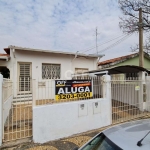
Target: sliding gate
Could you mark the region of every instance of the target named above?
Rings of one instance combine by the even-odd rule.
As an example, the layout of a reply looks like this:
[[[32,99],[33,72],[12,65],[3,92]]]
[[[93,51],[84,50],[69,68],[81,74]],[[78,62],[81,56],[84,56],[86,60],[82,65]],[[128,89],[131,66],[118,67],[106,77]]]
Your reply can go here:
[[[127,80],[113,79],[111,82],[111,89],[112,107],[112,123],[114,124],[119,123],[146,116],[149,115],[150,105],[150,83],[150,79],[148,82],[147,80],[145,81],[138,80],[137,78],[134,78]]]

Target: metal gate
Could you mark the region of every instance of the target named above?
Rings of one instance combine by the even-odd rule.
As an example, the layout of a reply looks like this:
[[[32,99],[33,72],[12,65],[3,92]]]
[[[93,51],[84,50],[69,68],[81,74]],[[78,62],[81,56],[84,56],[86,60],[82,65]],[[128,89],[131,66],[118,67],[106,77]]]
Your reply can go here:
[[[3,142],[11,141],[13,140],[25,138],[33,136],[32,135],[32,96],[31,92],[26,93],[28,92],[17,94],[19,90],[14,88],[17,87],[18,83],[14,83],[10,80],[8,79],[4,79],[3,84]]]
[[[146,81],[147,82],[137,79],[139,78],[132,78],[127,80],[119,79],[113,79],[111,82],[111,89],[112,107],[112,124],[120,123],[141,117],[146,116],[144,115],[149,115],[150,101],[150,94],[146,99],[146,92],[150,86],[150,82]],[[147,109],[144,107],[147,105]],[[146,102],[146,105],[145,104]]]

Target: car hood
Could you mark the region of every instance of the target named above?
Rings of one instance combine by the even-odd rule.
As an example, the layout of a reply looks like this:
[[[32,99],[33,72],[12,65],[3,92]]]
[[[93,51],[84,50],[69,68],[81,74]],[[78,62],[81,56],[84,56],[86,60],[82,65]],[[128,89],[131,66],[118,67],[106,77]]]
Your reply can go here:
[[[120,147],[125,150],[150,150],[150,134],[148,134],[146,138],[142,141],[142,145],[141,147],[137,146],[137,142],[141,140],[150,130],[150,119],[145,119],[147,120],[142,120],[126,123],[112,127],[102,132],[110,139],[110,140]]]

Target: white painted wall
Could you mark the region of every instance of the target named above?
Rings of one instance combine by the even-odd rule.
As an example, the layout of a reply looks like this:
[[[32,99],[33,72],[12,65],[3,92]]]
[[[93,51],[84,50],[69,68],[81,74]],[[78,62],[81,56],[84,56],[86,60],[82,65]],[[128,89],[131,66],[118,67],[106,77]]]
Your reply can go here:
[[[64,103],[35,107],[33,109],[33,141],[39,143],[43,143],[49,141],[54,140],[65,137],[71,136],[71,135],[87,131],[109,125],[111,124],[111,118],[110,101],[107,99],[94,99],[90,100]],[[85,106],[83,110],[79,107],[83,104]],[[98,103],[98,108],[95,107],[95,103]]]
[[[3,104],[2,95],[2,91],[3,77],[1,73],[0,76],[0,147],[2,145],[3,131]]]
[[[9,114],[9,110],[10,112],[13,97],[12,95],[8,97],[9,98],[5,100],[5,101],[4,103],[3,96],[4,93],[3,88],[3,81],[4,83],[2,74],[0,74],[0,147],[2,144],[3,133],[4,125]]]
[[[4,125],[9,114],[9,112],[11,108],[13,97],[13,95],[11,95],[3,104],[3,125]]]
[[[26,51],[15,50],[15,52],[13,55],[13,50],[10,50],[10,52],[11,60],[9,61],[10,65],[11,76],[10,77],[14,82],[14,91],[15,95],[17,95],[17,91],[18,85],[17,87],[18,81],[18,63],[21,62],[30,62],[32,71],[31,73],[32,75],[32,79],[36,79],[36,81],[49,81],[46,79],[42,80],[42,63],[48,63],[57,64],[61,64],[61,79],[71,79],[71,73],[72,75],[75,71],[75,68],[88,68],[89,70],[93,70],[97,69],[97,65],[96,63],[97,59],[95,58],[83,58],[85,57],[75,58],[75,57],[71,55],[55,54],[38,52]]]
[[[74,134],[80,133],[91,130],[106,126],[111,124],[112,123],[111,112],[111,93],[110,76],[106,75],[105,77],[104,75],[104,80],[106,81],[104,85],[105,90],[103,90],[104,94],[104,98],[95,99],[78,101],[72,102],[68,102],[56,104],[47,105],[43,106],[34,106],[33,109],[33,138],[34,142],[43,143],[48,141],[55,140],[61,138],[70,136]],[[82,105],[84,105],[83,109]]]
[[[89,58],[87,59],[83,57],[81,58],[75,58],[74,60],[74,56],[68,55],[58,54],[54,54],[38,52],[22,51],[16,50],[15,53],[15,59],[16,61],[14,67],[18,68],[17,63],[20,62],[31,62],[32,64],[32,78],[35,79],[42,80],[42,63],[46,63],[61,64],[61,79],[67,79],[66,75],[68,72],[68,78],[69,76],[69,72],[67,71],[71,71],[74,72],[75,70],[75,68],[88,68],[89,70],[93,70],[97,68],[97,64],[94,62],[96,62],[96,58]],[[15,69],[15,74],[17,74],[17,69]]]
[[[44,80],[44,82],[42,79],[42,83],[46,84],[44,85],[46,86],[40,86],[40,81],[39,83],[36,79],[35,83],[36,85],[35,84],[36,90],[36,95],[35,96],[36,100],[40,100],[53,99],[54,101],[55,97],[55,80],[47,80],[49,81]]]
[[[144,102],[144,104],[143,109],[144,109],[150,112],[150,91],[149,93],[150,89],[150,76],[146,76],[146,94],[145,92],[146,96],[146,102]]]

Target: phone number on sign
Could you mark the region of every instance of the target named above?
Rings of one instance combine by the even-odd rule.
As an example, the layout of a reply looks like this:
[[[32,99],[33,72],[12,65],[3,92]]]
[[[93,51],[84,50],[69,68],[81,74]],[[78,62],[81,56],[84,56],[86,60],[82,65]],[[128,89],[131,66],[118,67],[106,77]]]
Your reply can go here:
[[[58,100],[63,99],[70,99],[83,98],[87,98],[92,97],[92,92],[88,92],[86,93],[80,93],[70,94],[66,94],[56,95],[58,96]]]

